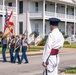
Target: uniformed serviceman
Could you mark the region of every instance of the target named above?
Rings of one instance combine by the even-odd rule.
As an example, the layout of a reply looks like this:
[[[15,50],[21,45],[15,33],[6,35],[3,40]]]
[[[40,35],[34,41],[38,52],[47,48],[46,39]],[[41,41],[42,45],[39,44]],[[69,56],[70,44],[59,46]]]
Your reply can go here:
[[[19,55],[21,43],[20,37],[17,35],[16,38],[16,42],[15,55],[13,61],[14,64],[16,62],[16,58],[18,58],[18,63],[20,63],[20,56]]]
[[[44,73],[44,75],[58,75],[58,68],[59,58],[58,54],[59,50],[63,47],[64,39],[62,33],[59,31],[58,26],[58,25],[60,21],[60,19],[56,18],[52,18],[48,19],[50,20],[50,26],[51,32],[48,36],[44,49],[43,56],[43,63],[42,64],[46,69]]]
[[[1,41],[2,45],[2,50],[3,62],[7,62],[5,52],[6,54],[7,44],[8,44],[7,41],[7,37],[5,37],[7,36],[3,37]]]
[[[11,39],[9,39],[9,46],[10,52],[9,50],[10,54],[10,61],[13,62],[13,58],[14,56],[13,57],[14,53],[15,42],[15,38],[13,34],[11,37]]]
[[[23,61],[23,57],[25,59],[25,63],[28,63],[28,60],[26,55],[27,47],[27,45],[29,49],[30,47],[30,46],[25,35],[26,34],[22,34],[22,51],[21,62]]]

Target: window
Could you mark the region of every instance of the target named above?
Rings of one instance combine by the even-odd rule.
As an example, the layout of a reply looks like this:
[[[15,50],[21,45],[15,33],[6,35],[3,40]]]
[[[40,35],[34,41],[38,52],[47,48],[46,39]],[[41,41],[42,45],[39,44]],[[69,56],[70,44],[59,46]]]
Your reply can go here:
[[[68,14],[68,7],[67,9],[67,16]]]
[[[71,8],[72,12],[72,15],[74,15],[74,8]]]
[[[19,1],[19,14],[23,13],[23,1]]]
[[[19,22],[19,34],[23,34],[23,22]]]
[[[7,5],[12,7],[12,2],[8,3],[9,4]]]
[[[35,2],[35,11],[38,12],[38,6],[39,8],[38,2]]]
[[[35,23],[35,31],[38,32],[38,23]]]
[[[47,11],[47,4],[45,4],[45,11]]]

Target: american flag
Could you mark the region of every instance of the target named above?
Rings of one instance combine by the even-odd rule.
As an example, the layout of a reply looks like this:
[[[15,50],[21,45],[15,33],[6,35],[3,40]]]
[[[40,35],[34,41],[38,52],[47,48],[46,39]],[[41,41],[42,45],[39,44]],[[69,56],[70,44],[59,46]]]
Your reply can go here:
[[[12,18],[13,12],[12,10],[9,16],[7,11],[6,9],[5,21],[4,27],[4,31],[3,36],[6,36],[14,34],[13,33],[13,29],[14,23],[12,22]]]

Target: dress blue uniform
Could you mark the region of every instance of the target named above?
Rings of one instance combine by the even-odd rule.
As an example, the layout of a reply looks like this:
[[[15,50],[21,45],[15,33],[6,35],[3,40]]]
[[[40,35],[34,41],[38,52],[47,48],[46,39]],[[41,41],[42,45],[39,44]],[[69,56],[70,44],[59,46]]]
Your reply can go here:
[[[23,61],[23,57],[25,59],[25,63],[28,63],[27,55],[26,54],[28,43],[26,37],[25,39],[25,35],[23,35],[24,37],[22,40],[22,51],[21,62]]]
[[[43,60],[42,60],[44,68],[46,66],[47,68],[44,73],[44,75],[58,75],[58,69],[59,57],[58,52],[56,54],[56,51],[59,51],[63,46],[64,40],[62,33],[60,32],[58,28],[58,23],[61,21],[59,19],[55,18],[50,18],[50,27],[52,31],[48,36],[44,49],[43,56]],[[48,64],[45,63],[48,62]],[[47,65],[45,65],[45,64],[46,64]]]
[[[2,50],[3,62],[4,62],[8,61],[6,59],[5,51],[6,53],[7,45],[7,38],[5,37],[1,39],[3,40],[1,41],[2,43]]]
[[[17,36],[16,45],[15,56],[14,55],[13,63],[17,62],[16,61],[16,58],[18,58],[18,63],[20,63],[20,59],[19,55],[20,49],[21,41],[19,37],[20,36]]]

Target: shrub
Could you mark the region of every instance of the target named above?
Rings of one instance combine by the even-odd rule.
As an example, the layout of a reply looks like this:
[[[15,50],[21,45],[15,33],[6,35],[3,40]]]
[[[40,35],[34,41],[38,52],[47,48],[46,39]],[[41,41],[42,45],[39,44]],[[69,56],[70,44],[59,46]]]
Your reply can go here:
[[[65,39],[68,38],[68,35],[63,35]]]
[[[66,41],[65,40],[64,44],[70,44],[70,42]]]
[[[38,46],[44,46],[46,42],[48,36],[45,36],[42,40],[38,42]]]

